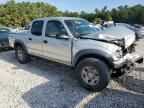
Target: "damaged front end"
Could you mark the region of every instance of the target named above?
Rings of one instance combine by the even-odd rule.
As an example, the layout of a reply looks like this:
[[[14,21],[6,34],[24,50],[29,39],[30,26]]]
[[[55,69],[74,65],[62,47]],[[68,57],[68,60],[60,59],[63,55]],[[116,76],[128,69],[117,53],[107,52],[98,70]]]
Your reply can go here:
[[[113,68],[116,69],[120,68],[124,65],[130,64],[128,65],[132,64],[139,63],[137,64],[143,63],[143,57],[138,54],[134,52],[135,53],[127,54],[122,58],[120,60],[116,61],[113,62],[114,66]]]
[[[104,38],[102,39],[85,37],[79,37],[82,39],[89,39],[103,42],[113,44],[119,47],[120,48],[114,51],[116,52],[113,52],[113,61],[111,61],[110,66],[112,69],[112,74],[117,75],[115,76],[120,76],[126,73],[133,71],[135,69],[135,65],[138,64],[143,63],[143,57],[141,56],[137,53],[136,52],[136,47],[137,45],[133,39],[134,38],[129,38],[129,41],[128,38],[117,39],[111,38]],[[112,64],[112,67],[111,65]]]
[[[116,45],[122,48],[123,49],[125,49],[125,39],[124,38],[120,39],[117,39],[109,41]]]
[[[112,66],[113,71],[112,74],[118,76],[120,76],[126,73],[132,72],[135,68],[135,65],[138,64],[143,63],[143,56],[139,55],[136,51],[136,49],[137,45],[134,41],[130,46],[126,47],[125,39],[120,39],[122,40],[114,41],[116,45],[120,46],[122,51],[122,55],[120,59],[119,57],[119,59],[114,61],[113,64],[113,68]]]
[[[143,63],[143,57],[136,53],[137,52],[131,52],[133,53],[128,53],[123,56],[123,58],[119,59],[121,60],[115,61],[113,63],[113,70],[112,75],[115,76],[120,76],[126,73],[132,72],[135,68],[136,63],[137,64],[139,64]]]

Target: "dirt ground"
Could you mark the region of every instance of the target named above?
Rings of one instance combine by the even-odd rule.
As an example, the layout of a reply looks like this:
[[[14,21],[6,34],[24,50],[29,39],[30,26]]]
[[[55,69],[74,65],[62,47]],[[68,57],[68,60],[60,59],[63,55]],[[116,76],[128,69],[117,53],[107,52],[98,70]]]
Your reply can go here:
[[[106,90],[100,93],[92,93],[83,89],[77,80],[76,73],[70,68],[60,64],[55,63],[45,60],[32,58],[31,62],[23,65],[19,64],[15,58],[14,51],[2,51],[0,54],[0,108],[74,108],[72,107],[81,108],[137,108],[144,108],[144,64],[140,65],[137,65],[135,71],[130,73],[123,77],[118,79],[113,79]],[[136,49],[144,56],[144,41],[141,41],[137,44],[140,46]]]

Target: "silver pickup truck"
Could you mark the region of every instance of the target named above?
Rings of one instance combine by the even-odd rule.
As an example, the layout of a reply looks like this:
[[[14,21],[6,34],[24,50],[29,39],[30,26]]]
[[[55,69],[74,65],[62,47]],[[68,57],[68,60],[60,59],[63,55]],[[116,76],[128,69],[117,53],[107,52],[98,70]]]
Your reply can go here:
[[[41,18],[33,20],[28,31],[20,31],[16,33],[9,33],[9,42],[11,46],[15,49],[15,54],[18,61],[22,64],[24,64],[30,61],[30,57],[31,55],[47,59],[61,63],[73,67],[78,75],[78,78],[83,87],[91,91],[99,92],[105,89],[109,83],[112,75],[118,77],[122,75],[127,72],[129,72],[133,70],[136,63],[142,63],[144,58],[138,55],[135,51],[136,44],[135,41],[135,33],[127,28],[120,26],[116,26],[106,29],[102,31],[99,31],[85,19],[78,18],[64,17],[51,17],[47,18]]]

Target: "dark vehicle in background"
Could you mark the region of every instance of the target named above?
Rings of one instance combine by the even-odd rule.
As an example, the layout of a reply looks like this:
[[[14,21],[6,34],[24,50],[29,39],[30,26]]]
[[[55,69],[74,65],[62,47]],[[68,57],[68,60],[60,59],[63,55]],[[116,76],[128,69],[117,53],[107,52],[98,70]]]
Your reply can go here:
[[[117,25],[125,26],[126,27],[130,29],[136,33],[136,40],[143,38],[144,38],[144,27],[140,25],[136,24],[135,24],[132,26],[128,24],[124,23],[117,23]]]
[[[0,28],[0,48],[9,48],[10,47],[8,39],[8,35],[10,31],[10,29],[8,28]]]

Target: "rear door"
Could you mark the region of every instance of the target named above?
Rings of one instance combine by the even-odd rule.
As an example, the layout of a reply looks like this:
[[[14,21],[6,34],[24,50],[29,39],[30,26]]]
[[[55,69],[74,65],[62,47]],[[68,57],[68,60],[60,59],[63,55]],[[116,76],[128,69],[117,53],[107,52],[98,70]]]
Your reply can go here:
[[[44,21],[42,20],[35,20],[37,21],[33,21],[30,31],[30,32],[27,38],[27,48],[29,53],[34,55],[41,56],[42,56],[42,41],[43,43],[42,38],[43,29]]]
[[[71,62],[71,43],[72,39],[71,38],[67,39],[58,39],[57,40],[56,35],[67,35],[69,37],[67,32],[63,24],[61,24],[63,23],[57,20],[51,20],[49,21],[48,21],[46,25],[43,43],[43,55],[47,58],[54,59],[56,61],[62,62],[68,64],[72,63]]]

